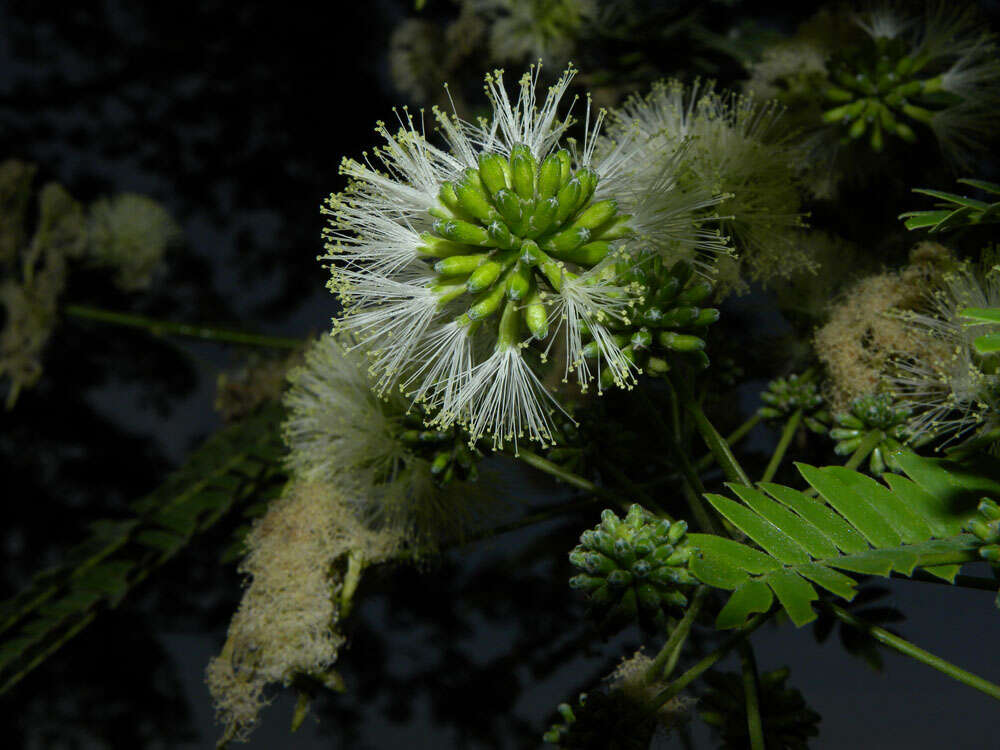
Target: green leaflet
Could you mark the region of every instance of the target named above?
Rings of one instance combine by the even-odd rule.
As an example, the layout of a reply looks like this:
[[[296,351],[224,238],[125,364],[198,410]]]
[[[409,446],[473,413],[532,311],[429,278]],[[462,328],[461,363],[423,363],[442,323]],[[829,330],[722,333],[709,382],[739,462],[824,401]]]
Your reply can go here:
[[[912,191],[939,199],[934,210],[904,212],[900,217],[908,230],[927,229],[932,233],[953,229],[967,225],[1000,222],[1000,201],[990,203],[947,192],[919,188]],[[957,181],[991,194],[1000,194],[1000,185],[984,181],[964,178]]]
[[[819,598],[816,587],[849,601],[854,596],[856,580],[846,573],[887,576],[894,572],[910,576],[919,567],[951,582],[962,564],[976,559],[980,542],[961,528],[975,513],[977,499],[985,495],[1000,496],[1000,462],[982,457],[963,460],[922,458],[910,452],[899,459],[909,478],[886,473],[888,487],[865,475],[840,467],[797,466],[804,479],[821,495],[818,499],[782,485],[762,483],[759,489],[734,484],[727,486],[742,502],[717,494],[705,495],[712,506],[760,548],[711,534],[688,534],[696,552],[689,564],[690,572],[704,584],[734,592],[717,617],[717,628],[740,627],[754,613],[768,611],[776,597],[797,627],[816,619],[811,603]]]
[[[90,537],[69,551],[63,564],[37,574],[27,589],[0,605],[0,633],[5,639],[0,645],[0,694],[5,692],[91,622],[103,608],[115,608],[135,586],[248,497],[261,497],[261,490],[280,477],[280,407],[272,403],[240,423],[220,430],[189,456],[185,464],[158,489],[131,505],[136,516],[126,520],[100,520],[90,525]]]

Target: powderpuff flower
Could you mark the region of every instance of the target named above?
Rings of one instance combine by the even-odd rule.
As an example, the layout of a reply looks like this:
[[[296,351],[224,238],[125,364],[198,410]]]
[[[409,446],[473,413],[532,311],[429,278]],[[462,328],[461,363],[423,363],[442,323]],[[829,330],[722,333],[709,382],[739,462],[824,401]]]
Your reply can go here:
[[[996,38],[971,6],[929,0],[925,3],[880,2],[858,12],[822,11],[802,26],[793,38],[764,51],[760,62],[752,66],[748,91],[775,98],[790,109],[784,125],[799,132],[802,168],[815,195],[828,198],[842,181],[863,179],[890,166],[890,160],[876,156],[885,152],[905,152],[913,144],[925,147],[936,142],[943,156],[957,167],[966,168],[994,135],[993,115],[1000,101],[1000,59],[997,55]]]
[[[717,93],[711,84],[696,83],[688,88],[675,80],[655,83],[647,96],[630,98],[616,114],[610,132],[620,138],[630,133],[640,142],[647,157],[643,178],[652,191],[665,167],[671,173],[679,175],[680,194],[696,192],[709,185],[710,193],[724,198],[712,208],[721,215],[721,227],[733,240],[747,275],[755,281],[777,276],[786,277],[808,266],[808,259],[801,250],[794,230],[802,226],[799,193],[793,165],[794,152],[786,136],[781,135],[777,126],[783,110],[773,103],[760,104],[748,96]]]
[[[263,694],[270,685],[289,684],[299,675],[336,683],[339,678],[332,669],[346,640],[338,627],[350,595],[349,569],[384,561],[394,553],[396,539],[383,532],[375,532],[361,525],[350,511],[350,499],[365,488],[343,480],[334,485],[293,481],[250,531],[245,542],[248,552],[239,569],[248,578],[241,602],[231,622],[223,654],[211,660],[205,675],[220,721],[226,727],[222,745],[229,740],[246,741],[257,722],[260,711],[267,702]]]
[[[155,273],[161,265],[168,247],[180,239],[182,231],[166,209],[153,199],[138,194],[122,193],[109,198],[100,199],[90,208],[90,254],[95,263],[116,269],[116,284],[125,291],[135,291],[148,288]]]
[[[361,489],[345,499],[345,503],[364,526],[391,533],[417,552],[432,548],[443,538],[457,537],[487,510],[483,494],[465,479],[475,479],[477,454],[457,430],[427,430],[399,392],[376,396],[363,352],[345,346],[333,336],[325,335],[313,342],[305,352],[303,364],[290,372],[283,402],[288,414],[283,426],[283,436],[289,451],[286,462],[291,475],[298,481],[337,485],[348,483]]]
[[[958,438],[976,428],[1000,426],[1000,356],[978,353],[974,342],[981,336],[1000,333],[1000,324],[991,323],[969,324],[961,312],[968,308],[1000,308],[1000,265],[988,266],[981,271],[966,262],[945,275],[940,288],[929,297],[930,309],[926,314],[912,314],[904,317],[906,324],[919,334],[941,344],[942,353],[936,356],[919,356],[902,358],[896,363],[899,373],[891,382],[894,392],[916,412],[908,427],[917,439]]]
[[[849,141],[866,137],[873,151],[881,151],[888,137],[912,143],[918,141],[921,128],[933,133],[945,154],[959,165],[967,165],[972,154],[980,149],[992,130],[992,115],[1000,96],[1000,65],[996,54],[995,37],[986,31],[972,8],[928,2],[922,14],[913,14],[898,3],[885,3],[853,17],[862,34],[857,43],[832,52],[827,63],[830,81],[822,93],[831,106],[822,114],[825,122],[839,126]]]
[[[610,336],[600,336],[602,320],[622,315],[619,284],[613,276],[588,273],[611,257],[627,255],[636,243],[668,252],[706,253],[722,249],[721,241],[701,226],[705,219],[698,211],[718,200],[707,191],[680,193],[674,162],[664,165],[655,180],[634,180],[644,154],[631,148],[631,141],[603,139],[601,153],[595,153],[604,113],[593,116],[587,101],[581,142],[566,137],[573,119],[557,110],[576,71],[569,67],[539,103],[537,67],[520,79],[517,98],[508,96],[501,70],[485,77],[493,115],[474,124],[434,110],[445,147],[430,144],[416,120],[404,109],[395,135],[381,122],[376,129],[385,143],[359,161],[345,158],[340,171],[351,180],[345,190],[327,199],[326,256],[332,272],[330,287],[340,298],[344,311],[334,328],[345,331],[370,358],[373,387],[382,396],[397,389],[428,412],[438,429],[467,424],[472,442],[491,435],[494,449],[524,437],[548,443],[552,437],[552,412],[559,408],[538,375],[555,336],[569,337],[569,352],[580,352],[582,332],[573,323],[583,315],[603,347],[602,360],[613,363],[619,385],[629,385],[637,371]],[[581,359],[563,365],[583,385],[590,377]]]
[[[568,60],[587,26],[598,18],[598,3],[593,0],[467,0],[468,4],[478,12],[491,20],[490,37],[490,49],[492,57],[499,61],[523,62],[540,59],[564,62]]]

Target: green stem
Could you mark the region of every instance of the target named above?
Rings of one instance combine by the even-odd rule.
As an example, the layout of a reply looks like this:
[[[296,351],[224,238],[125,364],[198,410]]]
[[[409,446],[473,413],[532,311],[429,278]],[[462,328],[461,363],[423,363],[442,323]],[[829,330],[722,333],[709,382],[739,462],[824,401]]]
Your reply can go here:
[[[685,641],[702,606],[709,588],[701,585],[696,592],[682,619],[674,629],[648,669],[645,676],[646,683],[650,684],[670,676],[665,671],[665,667],[673,658]]]
[[[349,615],[353,605],[354,595],[360,582],[362,573],[365,567],[365,561],[360,552],[352,551],[348,555],[348,564],[340,594],[340,611],[338,616],[342,619],[346,619]]]
[[[885,434],[880,430],[872,430],[867,433],[858,447],[845,463],[844,467],[851,470],[855,470],[885,438]]]
[[[529,465],[546,473],[566,483],[583,490],[596,494],[603,494],[605,490],[592,482],[571,472],[541,456],[529,450],[521,448],[515,456]]]
[[[459,546],[482,541],[529,526],[546,521],[559,516],[587,508],[593,505],[599,496],[594,495],[581,500],[565,503],[533,513],[524,516],[511,522],[496,526],[456,540],[447,546]]]
[[[662,507],[660,503],[651,496],[640,486],[631,480],[625,472],[617,466],[611,462],[601,461],[602,471],[606,471],[614,476],[616,480],[624,486],[632,495],[636,496],[640,503],[649,509],[653,510],[660,517],[673,522],[672,516]]]
[[[659,708],[680,693],[691,683],[712,667],[736,646],[777,612],[776,608],[770,612],[758,614],[745,625],[737,630],[718,648],[703,658],[684,673],[668,687],[657,695],[653,702],[655,707]]]
[[[750,750],[766,750],[764,743],[764,723],[760,716],[760,681],[757,675],[757,661],[754,657],[749,641],[743,640],[740,644],[740,663],[743,668],[743,693],[746,697],[747,725],[747,731],[750,736]]]
[[[801,422],[803,414],[802,410],[798,409],[788,419],[783,430],[778,443],[761,480],[763,482],[769,482],[773,478],[783,459],[786,453],[787,449],[795,435]]]
[[[766,750],[764,740],[762,720],[760,712],[758,674],[755,660],[751,646],[747,640],[743,640],[740,644],[740,651],[747,723],[751,750]]]
[[[686,482],[685,491],[685,497],[692,513],[699,526],[707,533],[719,534],[719,529],[701,499],[705,489],[695,468],[691,463],[686,451],[681,444],[682,431],[677,393],[671,382],[667,380],[669,389],[671,418],[673,425],[673,432],[660,419],[661,433],[670,446],[672,452],[681,468],[681,473]]]
[[[299,349],[305,344],[302,340],[268,336],[206,326],[159,320],[143,316],[104,310],[78,305],[68,305],[62,309],[67,316],[117,325],[145,329],[155,335],[178,335],[213,341],[247,345],[286,349]]]
[[[700,404],[687,398],[684,402],[685,407],[692,415],[696,425],[706,444],[730,481],[752,487],[751,481],[736,459],[725,439],[721,436],[706,416]]]
[[[925,664],[968,686],[978,690],[995,699],[1000,701],[1000,686],[963,669],[925,650],[882,628],[862,620],[839,606],[827,603],[829,610],[840,620],[866,633],[881,643],[901,653]]]
[[[567,470],[529,450],[522,448],[515,454],[510,454],[531,466],[570,485],[615,503],[621,509],[627,512],[629,504],[613,493],[574,473]]]
[[[731,448],[750,432],[763,418],[757,412],[726,437],[726,441]],[[698,460],[695,464],[696,470],[703,471],[711,466],[715,459],[714,454],[708,453]]]

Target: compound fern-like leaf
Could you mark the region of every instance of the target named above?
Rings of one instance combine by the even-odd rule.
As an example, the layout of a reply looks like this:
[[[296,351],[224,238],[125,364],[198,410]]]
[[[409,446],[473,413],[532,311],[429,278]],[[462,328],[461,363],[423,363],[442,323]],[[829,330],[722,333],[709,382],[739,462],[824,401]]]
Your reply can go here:
[[[0,605],[0,694],[4,693],[92,622],[103,609],[116,607],[134,587],[247,498],[258,497],[264,487],[281,478],[279,429],[280,407],[271,404],[246,420],[220,431],[206,441],[164,485],[131,506],[135,516],[121,520],[101,520],[90,525],[90,537],[70,551],[62,565],[37,574],[26,590]]]
[[[863,474],[841,467],[797,466],[804,479],[818,493],[818,497],[775,483],[763,483],[757,488],[734,484],[727,485],[738,500],[714,493],[705,496],[714,508],[757,546],[710,534],[689,534],[696,551],[689,564],[690,572],[704,584],[734,592],[717,617],[717,627],[730,628],[741,626],[754,613],[769,611],[776,599],[798,627],[816,618],[812,603],[820,597],[816,587],[848,601],[854,596],[857,581],[849,574],[888,576],[894,573],[910,576],[918,567],[951,582],[962,564],[976,559],[981,540],[961,530],[974,515],[979,497],[1000,495],[1000,463],[984,457],[964,460],[926,459],[909,452],[898,459],[907,476],[885,474],[887,486]]]

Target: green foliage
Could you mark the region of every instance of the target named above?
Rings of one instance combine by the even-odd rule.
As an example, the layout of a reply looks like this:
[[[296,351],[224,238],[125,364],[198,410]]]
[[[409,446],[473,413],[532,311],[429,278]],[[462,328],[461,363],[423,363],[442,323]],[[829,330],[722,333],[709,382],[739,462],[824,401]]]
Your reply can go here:
[[[1000,495],[1000,465],[991,459],[956,461],[922,458],[909,452],[896,459],[910,479],[894,474],[883,475],[888,487],[858,472],[835,466],[822,468],[797,463],[801,475],[822,499],[781,485],[763,482],[758,489],[735,484],[727,485],[742,502],[712,493],[706,496],[711,505],[760,548],[706,533],[688,535],[695,550],[688,568],[702,583],[734,592],[715,620],[719,629],[741,626],[752,613],[769,611],[775,597],[797,627],[816,619],[811,603],[819,598],[813,584],[848,601],[854,597],[856,580],[840,571],[870,575],[888,576],[895,572],[910,576],[918,567],[951,582],[962,563],[977,559],[981,541],[961,529],[975,511],[976,499],[984,494]]]
[[[69,551],[62,565],[39,573],[24,591],[0,605],[0,633],[5,639],[0,648],[0,694],[5,692],[88,625],[102,610],[116,608],[127,594],[149,575],[188,546],[198,535],[207,531],[241,502],[257,495],[259,488],[280,474],[278,432],[280,408],[272,404],[240,423],[218,432],[205,442],[164,485],[132,505],[133,515],[127,519],[102,519],[91,524],[89,538]]]
[[[807,748],[809,739],[818,735],[819,714],[808,707],[800,691],[786,686],[789,670],[784,668],[761,674],[759,678],[759,693],[760,713],[765,743],[768,750],[798,750]],[[699,700],[699,713],[703,721],[719,729],[724,748],[736,750],[748,747],[749,742],[745,692],[742,677],[733,673],[709,672],[704,676],[710,690]]]
[[[951,193],[928,189],[917,188],[912,191],[939,199],[934,210],[912,211],[901,214],[899,218],[904,219],[907,230],[928,229],[931,234],[970,225],[1000,223],[1000,201],[990,203]],[[962,178],[957,181],[994,195],[1000,195],[1000,184],[967,178]]]

